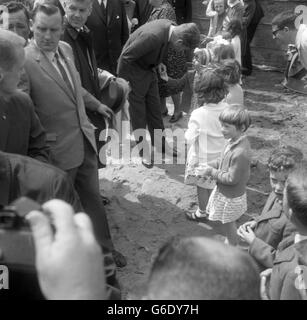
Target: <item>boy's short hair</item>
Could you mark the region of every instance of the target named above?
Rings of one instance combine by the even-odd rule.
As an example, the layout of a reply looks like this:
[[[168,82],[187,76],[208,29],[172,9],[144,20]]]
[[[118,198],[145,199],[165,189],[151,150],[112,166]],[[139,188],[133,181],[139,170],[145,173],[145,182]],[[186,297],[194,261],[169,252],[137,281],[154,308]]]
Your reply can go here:
[[[198,77],[196,78],[194,90],[198,97],[198,101],[201,106],[205,103],[218,103],[224,99],[227,93],[227,89],[222,75],[218,73],[215,66],[211,64],[211,67],[206,67],[202,69],[199,73]]]
[[[219,119],[221,122],[233,125],[239,130],[241,130],[244,126],[244,131],[246,131],[250,125],[251,123],[251,119],[250,115],[248,111],[244,106],[232,104],[221,112]]]
[[[174,239],[165,244],[159,251],[159,253],[152,266],[148,283],[148,298],[156,300],[168,299],[183,300],[212,300],[219,299],[223,300],[227,299],[236,300],[255,300],[259,299],[260,280],[259,275],[259,271],[255,263],[248,254],[234,247],[226,245],[216,240],[203,237],[189,237],[191,238]]]
[[[281,147],[274,149],[271,154],[268,160],[268,167],[270,171],[275,171],[292,170],[302,161],[303,157],[303,155],[301,151],[291,146],[281,146]]]
[[[188,48],[192,50],[199,46],[200,40],[200,32],[196,24],[194,23],[186,23],[178,26],[177,25],[179,37],[183,42],[183,45]]]
[[[286,185],[286,193],[288,205],[292,212],[294,218],[306,228],[307,228],[307,167],[299,166],[298,168],[289,174]]]
[[[6,71],[8,71],[12,69],[16,63],[17,59],[18,50],[19,48],[23,50],[23,47],[25,40],[16,34],[11,31],[5,30],[0,29],[0,68]]]
[[[282,12],[275,16],[272,21],[272,25],[275,25],[279,28],[277,29],[282,29],[286,27],[287,27],[290,29],[295,29],[295,19],[300,15],[296,13],[292,10],[288,10],[283,12]]]
[[[241,69],[240,65],[238,61],[234,59],[225,59],[227,60],[223,60],[219,69],[219,70],[223,76],[226,83],[230,85],[234,85],[239,83],[241,78]]]

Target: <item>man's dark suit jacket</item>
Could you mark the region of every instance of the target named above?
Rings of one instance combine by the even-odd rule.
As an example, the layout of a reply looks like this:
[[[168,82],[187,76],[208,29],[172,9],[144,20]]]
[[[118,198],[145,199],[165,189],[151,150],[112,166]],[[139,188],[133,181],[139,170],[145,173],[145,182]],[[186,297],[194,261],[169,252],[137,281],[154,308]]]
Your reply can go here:
[[[192,8],[191,1],[193,0],[175,0],[175,8],[177,23],[180,24],[184,23],[188,23],[192,21]]]
[[[136,27],[139,27],[147,22],[151,13],[153,9],[153,6],[149,4],[149,0],[135,0],[135,4],[136,2],[134,17],[137,18],[139,23]]]
[[[170,20],[160,19],[147,23],[139,28],[131,34],[123,50],[119,60],[119,64],[118,68],[119,76],[127,80],[129,79],[129,68],[135,66],[136,66],[144,70],[150,70],[155,67],[160,63],[161,63],[164,57],[167,53],[169,38],[169,30],[172,23]]]
[[[15,154],[5,153],[0,151],[0,205],[5,206],[9,204],[13,201],[22,196],[28,197],[42,204],[47,201],[55,198],[64,200],[73,206],[74,210],[78,212],[83,210],[79,199],[70,180],[65,172],[49,164],[41,162],[25,156]]]
[[[93,40],[91,35],[91,31],[85,26],[83,31],[79,32],[74,28],[66,21],[65,21],[64,25],[65,29],[62,38],[62,40],[68,43],[71,47],[73,51],[75,65],[80,75],[82,87],[90,93],[96,98],[100,100],[101,96],[99,84],[96,59],[93,48]],[[100,130],[95,130],[96,142],[98,146],[98,149],[100,149],[99,134],[101,130],[105,129],[105,123],[104,118],[101,114],[87,109],[86,112],[90,121]]]
[[[19,154],[31,157],[41,161],[48,162],[49,158],[49,149],[46,143],[46,134],[34,110],[34,107],[32,102],[28,95],[20,91],[17,91],[8,98],[0,97],[0,150],[6,152]]]
[[[93,9],[91,14],[86,23],[87,27],[91,30],[93,37],[94,49],[96,56],[97,63],[99,68],[106,70],[114,74],[116,71],[117,65],[117,61],[121,53],[123,47],[129,36],[129,32],[125,8],[121,0],[107,0],[107,18],[103,15],[101,7],[97,0],[93,0]]]
[[[80,75],[82,86],[89,92],[98,99],[100,98],[99,84],[98,77],[97,68],[97,64],[93,48],[93,43],[90,30],[85,26],[84,31],[80,32],[73,28],[66,20],[64,24],[65,29],[61,40],[67,42],[71,47],[73,51],[74,57],[74,61],[77,69]]]
[[[277,253],[274,262],[270,283],[270,298],[273,300],[299,300],[306,299],[307,287],[307,240],[303,240],[303,241],[296,243],[282,251]],[[299,273],[303,278],[305,284],[301,283],[302,287],[300,289],[299,282]]]

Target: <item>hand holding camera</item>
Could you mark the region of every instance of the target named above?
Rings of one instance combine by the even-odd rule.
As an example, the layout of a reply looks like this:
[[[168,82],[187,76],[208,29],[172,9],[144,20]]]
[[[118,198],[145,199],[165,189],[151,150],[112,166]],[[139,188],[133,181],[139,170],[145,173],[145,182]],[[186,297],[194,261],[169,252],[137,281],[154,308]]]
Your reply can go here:
[[[0,209],[0,249],[3,253],[2,262],[10,268],[18,266],[27,270],[36,268],[41,290],[47,299],[105,299],[106,295],[105,288],[105,280],[102,251],[94,236],[92,224],[88,216],[84,213],[75,214],[71,206],[60,200],[52,200],[41,206],[28,198],[21,198],[8,207]]]

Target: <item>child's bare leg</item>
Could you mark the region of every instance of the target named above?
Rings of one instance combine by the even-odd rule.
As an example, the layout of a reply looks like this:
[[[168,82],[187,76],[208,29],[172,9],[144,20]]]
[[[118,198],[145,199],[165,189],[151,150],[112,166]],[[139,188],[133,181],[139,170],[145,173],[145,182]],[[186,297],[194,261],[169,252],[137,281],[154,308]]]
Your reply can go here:
[[[228,240],[228,243],[231,245],[236,246],[238,243],[237,229],[236,222],[229,222],[231,223],[227,223],[223,224],[223,228],[224,234]]]
[[[212,191],[211,189],[207,189],[200,187],[197,186],[197,192],[198,198],[199,208],[201,211],[205,211],[207,206],[210,195]]]

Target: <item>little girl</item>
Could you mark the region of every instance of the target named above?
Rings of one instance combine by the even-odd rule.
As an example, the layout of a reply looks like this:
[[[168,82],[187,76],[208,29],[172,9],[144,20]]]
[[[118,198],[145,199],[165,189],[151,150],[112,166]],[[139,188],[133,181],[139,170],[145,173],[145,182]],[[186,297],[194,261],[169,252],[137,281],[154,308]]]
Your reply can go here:
[[[235,54],[235,58],[239,63],[241,67],[241,51],[242,53],[241,46],[241,45],[242,24],[240,20],[236,19],[229,21],[229,23],[226,31],[223,35],[223,38],[229,40],[234,49]]]
[[[207,165],[208,162],[216,161],[220,156],[224,146],[225,142],[222,132],[221,123],[218,121],[220,113],[230,106],[224,101],[225,96],[227,92],[223,77],[214,69],[209,66],[200,71],[196,81],[194,90],[198,97],[199,108],[194,110],[191,115],[185,137],[189,146],[185,176],[185,183],[197,186],[197,191],[199,207],[195,213],[187,213],[188,219],[196,220],[199,218],[206,217],[206,208],[210,194],[215,185],[215,181],[211,177],[198,176],[198,170]]]
[[[223,60],[221,66],[220,70],[223,76],[228,89],[228,93],[226,97],[226,102],[229,104],[234,104],[243,105],[244,103],[244,95],[243,90],[240,84],[241,78],[241,69],[239,64],[236,60],[230,59],[226,59],[228,60]]]
[[[200,106],[197,101],[197,97],[194,90],[200,72],[203,68],[203,66],[211,62],[212,56],[210,50],[203,48],[195,48],[192,63],[193,69],[188,71],[182,78],[176,79],[169,77],[166,71],[160,71],[160,78],[165,81],[166,81],[169,88],[171,90],[183,91],[183,95],[182,99],[188,106],[190,110],[185,109],[186,112],[192,111]],[[180,103],[179,112],[184,108],[184,103]]]
[[[246,185],[249,179],[250,173],[250,164],[251,152],[250,145],[246,136],[245,132],[250,125],[251,121],[248,111],[241,106],[231,105],[222,112],[219,117],[221,123],[223,135],[228,142],[222,153],[222,158],[220,162],[213,163],[202,171],[202,175],[212,177],[216,182],[216,186],[211,194],[207,207],[207,212],[211,221],[219,221],[222,225],[223,232],[230,244],[237,245],[236,221],[244,214],[247,208],[246,191]]]

